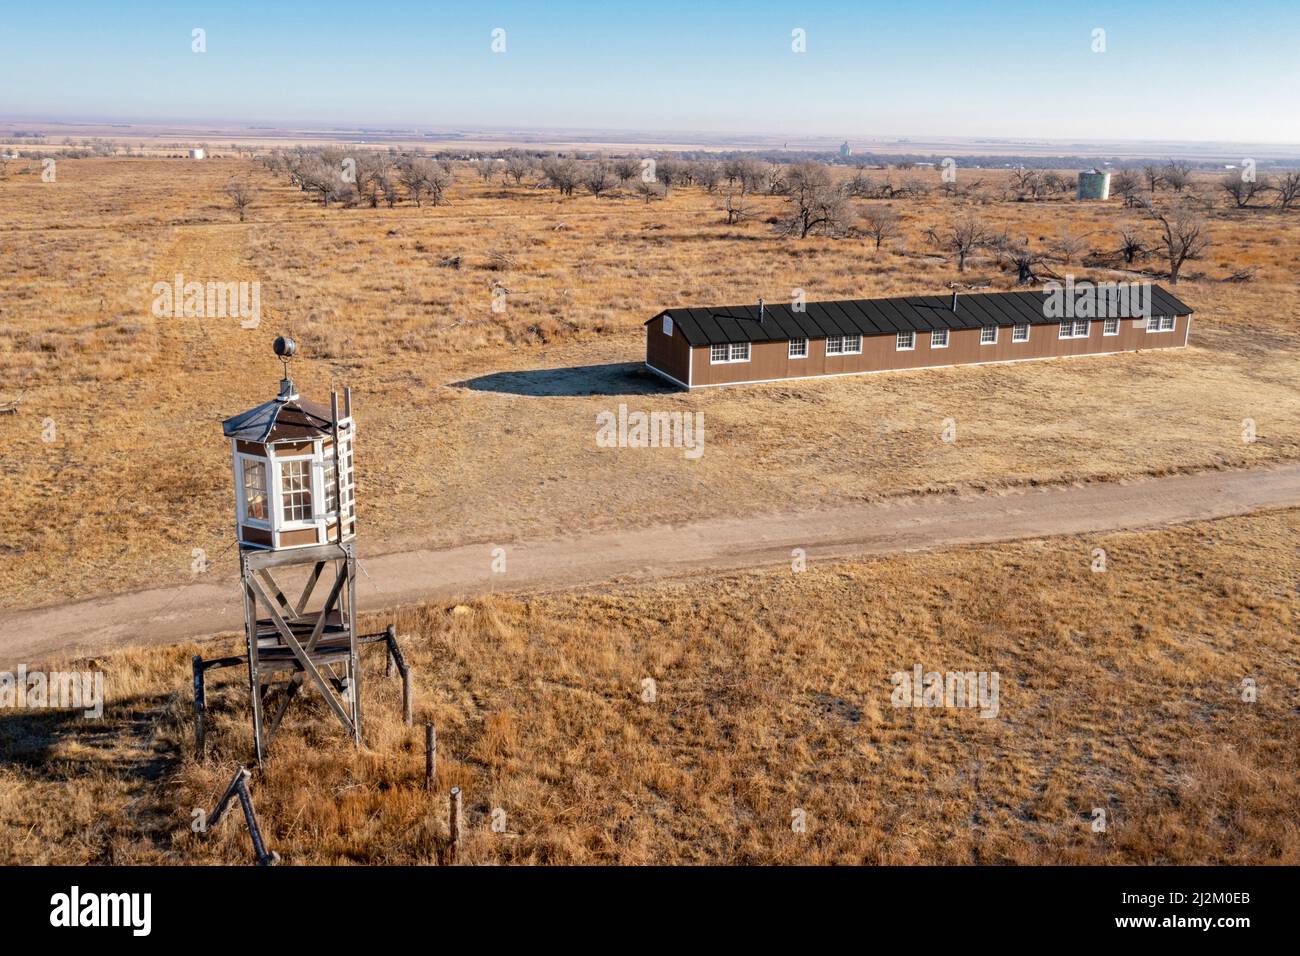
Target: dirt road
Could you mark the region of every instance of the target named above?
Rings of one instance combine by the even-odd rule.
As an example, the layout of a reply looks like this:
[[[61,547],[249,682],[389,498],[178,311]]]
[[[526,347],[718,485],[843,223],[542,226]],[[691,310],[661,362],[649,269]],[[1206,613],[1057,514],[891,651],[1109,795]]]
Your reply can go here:
[[[1300,463],[1258,469],[1210,472],[1126,482],[1029,489],[982,495],[915,497],[822,510],[693,522],[618,532],[504,544],[504,572],[493,571],[493,542],[447,549],[379,553],[363,548],[358,600],[365,612],[425,600],[444,600],[491,591],[514,591],[648,579],[789,562],[793,548],[804,548],[808,562],[859,555],[870,556],[966,544],[1152,527],[1300,505]],[[96,653],[127,644],[164,643],[238,630],[242,612],[235,580],[219,580],[106,596],[64,605],[0,613],[0,668],[69,653]]]

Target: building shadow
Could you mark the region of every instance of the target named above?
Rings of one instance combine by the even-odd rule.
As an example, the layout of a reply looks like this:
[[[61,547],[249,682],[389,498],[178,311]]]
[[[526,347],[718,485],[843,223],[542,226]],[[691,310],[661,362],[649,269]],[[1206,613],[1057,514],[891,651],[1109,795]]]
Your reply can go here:
[[[537,397],[616,396],[657,394],[681,391],[680,387],[648,371],[642,363],[613,363],[609,364],[493,373],[453,383],[457,387],[478,391]]]
[[[165,718],[169,703],[166,697],[143,698],[138,696],[121,700],[107,699],[102,717],[87,719],[80,708],[17,710],[0,715],[0,768],[19,768],[26,774],[39,780],[69,782],[88,774],[128,776],[154,782],[182,760],[175,743],[156,733],[158,720]]]

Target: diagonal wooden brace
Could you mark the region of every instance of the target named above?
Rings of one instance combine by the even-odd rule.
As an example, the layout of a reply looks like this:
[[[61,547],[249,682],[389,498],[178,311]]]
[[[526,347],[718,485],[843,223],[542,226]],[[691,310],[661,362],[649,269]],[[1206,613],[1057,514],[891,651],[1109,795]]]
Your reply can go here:
[[[325,561],[315,562],[314,568],[305,584],[304,588],[294,609],[296,617],[302,617],[307,604],[326,565]]]
[[[335,695],[307,652],[294,636],[292,630],[279,612],[275,604],[255,578],[251,577],[246,580],[249,587],[267,608],[273,624],[286,644],[291,650],[302,669],[316,685],[348,734],[355,734],[355,728],[352,720]],[[322,625],[319,620],[313,635],[313,645]],[[324,612],[320,620],[324,621]]]
[[[261,569],[256,572],[266,585],[268,589],[267,593],[273,596],[281,609],[292,619],[295,617],[294,611],[283,592],[267,569]]]

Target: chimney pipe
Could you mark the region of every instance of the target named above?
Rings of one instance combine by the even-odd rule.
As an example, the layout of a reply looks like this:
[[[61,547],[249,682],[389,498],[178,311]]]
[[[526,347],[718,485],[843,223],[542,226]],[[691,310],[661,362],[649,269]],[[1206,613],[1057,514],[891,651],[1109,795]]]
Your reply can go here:
[[[951,309],[953,313],[957,313],[957,300],[958,294],[956,289],[954,288],[952,292]]]
[[[758,320],[761,325],[764,321],[765,313],[765,305],[764,300],[760,297],[758,300]]]

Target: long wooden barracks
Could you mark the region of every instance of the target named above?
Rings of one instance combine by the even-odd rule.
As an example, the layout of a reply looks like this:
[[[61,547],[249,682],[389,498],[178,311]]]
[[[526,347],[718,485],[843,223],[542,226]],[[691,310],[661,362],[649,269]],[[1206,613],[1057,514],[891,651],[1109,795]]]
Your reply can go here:
[[[1079,309],[1071,286],[1022,291],[812,302],[798,309],[789,304],[666,309],[646,322],[646,364],[649,370],[687,389],[813,377],[860,374],[893,370],[1108,354],[1187,345],[1193,309],[1157,285],[1098,285],[1091,305]]]

